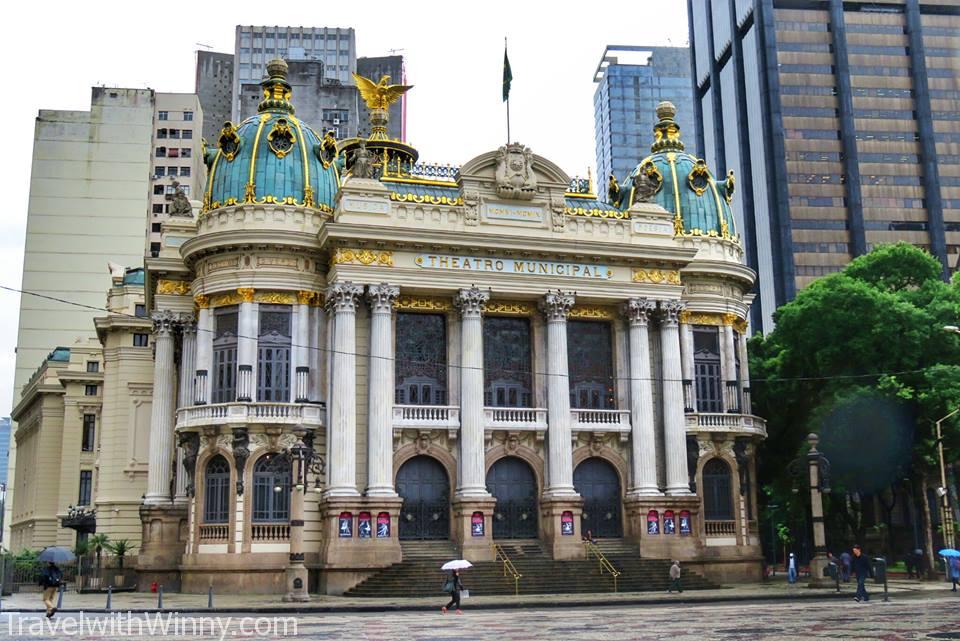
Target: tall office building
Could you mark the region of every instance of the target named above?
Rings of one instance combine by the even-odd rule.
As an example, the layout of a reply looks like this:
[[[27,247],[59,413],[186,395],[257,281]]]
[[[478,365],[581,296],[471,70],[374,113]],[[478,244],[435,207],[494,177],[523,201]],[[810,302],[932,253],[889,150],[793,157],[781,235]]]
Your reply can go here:
[[[945,274],[956,268],[960,241],[960,0],[878,0],[871,3],[803,0],[688,0],[697,112],[704,124],[700,142],[708,162],[720,169],[735,169],[742,196],[734,214],[742,219],[749,265],[759,272],[759,305],[754,306],[754,327],[770,331],[772,312],[815,278],[839,270],[854,257],[880,244],[904,240],[930,250],[943,264]]]
[[[611,174],[622,180],[650,153],[650,142],[656,119],[654,107],[661,101],[672,101],[677,107],[677,121],[689,144],[696,140],[694,122],[693,95],[690,84],[690,65],[689,50],[684,47],[654,47],[607,45],[593,79],[597,85],[594,96],[596,156],[598,179],[603,186]],[[693,149],[687,149],[692,153],[698,153]]]
[[[260,26],[237,25],[236,30],[233,81],[233,117],[237,120],[241,111],[240,100],[242,84],[258,84],[263,78],[268,60],[278,57],[288,60],[318,60],[324,64],[324,79],[348,85],[353,83],[351,73],[357,69],[355,34],[353,28]]]
[[[211,144],[215,144],[224,122],[231,119],[234,65],[234,54],[200,50],[198,49],[195,88],[204,116],[202,131],[202,137],[207,139]]]
[[[8,478],[7,467],[10,441],[11,437],[11,417],[4,417],[0,419],[0,485],[6,485]]]
[[[396,55],[368,57],[357,58],[357,73],[376,82],[384,75],[389,75],[391,84],[405,84],[404,56]],[[387,134],[391,139],[400,140],[406,140],[406,115],[407,93],[401,99],[389,106],[389,121],[387,127]],[[359,136],[370,136],[370,111],[365,102],[360,98],[359,103],[359,119],[360,127]]]
[[[161,223],[178,210],[178,206],[184,207],[177,199],[177,192],[181,190],[186,199],[201,200],[205,174],[201,133],[204,120],[202,109],[197,94],[157,93],[153,124],[153,145],[150,157],[152,183],[150,187],[146,256],[159,256]]]

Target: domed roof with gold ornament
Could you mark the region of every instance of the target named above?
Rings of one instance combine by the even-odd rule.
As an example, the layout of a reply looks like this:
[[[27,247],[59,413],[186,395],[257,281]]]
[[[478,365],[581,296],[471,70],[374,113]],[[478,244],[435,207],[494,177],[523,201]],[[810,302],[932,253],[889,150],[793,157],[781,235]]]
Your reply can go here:
[[[680,138],[680,130],[675,120],[676,108],[671,102],[660,102],[655,109],[659,120],[654,127],[654,141],[651,147],[652,154],[643,159],[622,183],[617,183],[614,177],[610,177],[608,194],[611,202],[624,211],[637,202],[655,202],[674,215],[674,227],[676,235],[699,236],[714,236],[734,239],[738,236],[730,204],[735,190],[734,172],[730,171],[723,182],[718,183],[704,161],[684,151],[684,144]]]
[[[332,212],[340,183],[339,174],[342,164],[332,132],[320,137],[310,126],[296,118],[294,106],[291,101],[291,87],[287,80],[287,63],[280,59],[276,59],[267,64],[267,77],[261,82],[264,97],[258,106],[258,114],[247,119],[238,126],[231,122],[225,123],[214,146],[205,148],[204,160],[208,168],[208,177],[203,202],[203,212],[240,204],[279,203]]]

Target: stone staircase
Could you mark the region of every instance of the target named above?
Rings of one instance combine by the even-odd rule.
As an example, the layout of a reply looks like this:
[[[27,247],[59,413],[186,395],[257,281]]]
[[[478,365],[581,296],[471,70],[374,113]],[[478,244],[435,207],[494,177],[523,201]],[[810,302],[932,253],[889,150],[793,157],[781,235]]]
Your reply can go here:
[[[538,540],[517,540],[513,541],[498,541],[522,577],[519,582],[519,594],[602,593],[614,591],[614,580],[608,572],[601,573],[597,559],[561,561],[552,560]],[[448,541],[432,542],[402,542],[404,560],[376,573],[347,592],[348,596],[383,598],[413,596],[439,596],[447,574],[439,570],[444,562],[458,557],[456,546]],[[640,559],[637,547],[619,539],[600,540],[598,545],[603,553],[621,573],[617,580],[617,592],[668,590],[670,560]],[[514,579],[508,573],[505,577],[502,562],[479,562],[463,573],[463,583],[472,595],[514,595]],[[719,587],[698,574],[684,570],[683,583],[685,591]]]

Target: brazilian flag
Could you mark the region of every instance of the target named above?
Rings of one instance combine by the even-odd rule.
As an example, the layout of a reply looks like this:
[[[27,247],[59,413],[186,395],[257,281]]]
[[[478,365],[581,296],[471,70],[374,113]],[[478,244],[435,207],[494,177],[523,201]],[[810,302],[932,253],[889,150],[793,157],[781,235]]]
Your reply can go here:
[[[513,77],[506,48],[505,46],[503,68],[503,77],[502,100],[507,101],[509,97],[509,94]]]

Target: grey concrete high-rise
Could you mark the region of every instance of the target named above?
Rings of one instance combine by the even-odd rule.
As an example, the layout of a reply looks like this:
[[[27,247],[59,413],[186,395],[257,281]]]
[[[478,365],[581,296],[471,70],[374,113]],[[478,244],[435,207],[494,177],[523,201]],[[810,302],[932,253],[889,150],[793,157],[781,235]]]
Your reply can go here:
[[[594,81],[597,85],[594,96],[597,179],[601,186],[600,191],[604,193],[607,179],[612,174],[622,181],[650,151],[650,142],[656,118],[655,107],[658,102],[666,100],[673,102],[677,108],[677,121],[689,144],[696,140],[692,90],[690,84],[690,66],[689,49],[685,47],[659,47],[608,45],[595,72]],[[688,148],[692,154],[698,151]]]
[[[704,123],[698,144],[719,175],[732,168],[737,174],[740,198],[733,200],[750,266],[758,271],[758,304],[753,306],[753,329],[772,330],[772,312],[818,276],[838,271],[853,258],[880,244],[905,240],[929,250],[943,263],[945,276],[957,267],[960,239],[960,0],[879,0],[868,3],[833,0],[688,0],[697,118]]]
[[[384,75],[390,76],[392,85],[405,83],[405,74],[403,57],[399,55],[389,55],[391,56],[363,57],[357,59],[357,73],[376,82]],[[388,136],[393,139],[406,139],[405,132],[405,119],[407,94],[389,107],[389,122],[387,128]],[[370,136],[369,111],[364,101],[359,99],[359,110],[360,136]]]
[[[231,118],[234,65],[234,54],[197,50],[197,59],[195,91],[199,99],[205,118],[203,125],[202,135],[210,144],[215,144],[220,130],[225,122]]]

